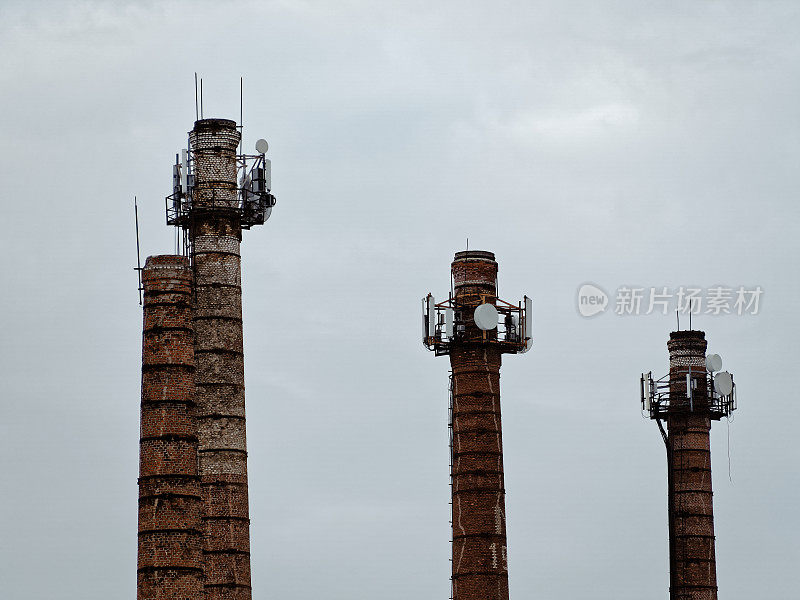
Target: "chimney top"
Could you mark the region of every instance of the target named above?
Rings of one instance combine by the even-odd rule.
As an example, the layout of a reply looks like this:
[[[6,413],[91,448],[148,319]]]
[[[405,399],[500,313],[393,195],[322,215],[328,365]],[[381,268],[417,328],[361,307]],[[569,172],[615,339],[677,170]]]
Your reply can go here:
[[[495,261],[495,257],[494,252],[477,250],[467,250],[465,251],[455,252],[454,261],[469,260],[484,260]]]
[[[679,331],[674,331],[670,333],[670,340],[691,339],[705,339],[705,332],[698,330],[683,330]]]

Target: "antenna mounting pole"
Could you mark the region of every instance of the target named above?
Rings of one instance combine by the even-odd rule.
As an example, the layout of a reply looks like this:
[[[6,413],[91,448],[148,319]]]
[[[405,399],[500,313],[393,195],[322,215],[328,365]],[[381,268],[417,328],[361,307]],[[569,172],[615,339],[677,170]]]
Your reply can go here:
[[[140,243],[139,236],[138,213],[137,197],[135,195],[134,199],[135,221],[136,242],[137,256],[137,266],[135,269],[138,275],[138,283],[139,305],[142,306],[142,271],[140,257]]]

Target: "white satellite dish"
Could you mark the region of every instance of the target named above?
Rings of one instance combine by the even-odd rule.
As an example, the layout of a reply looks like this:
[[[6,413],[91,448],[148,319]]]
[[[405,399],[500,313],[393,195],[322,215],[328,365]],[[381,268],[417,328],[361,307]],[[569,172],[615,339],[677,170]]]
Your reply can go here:
[[[255,144],[255,148],[258,153],[263,155],[267,152],[269,147],[268,142],[262,138],[257,140]]]
[[[485,331],[496,328],[498,324],[498,312],[494,305],[485,302],[477,307],[474,312],[474,319],[475,323],[480,329]]]
[[[711,354],[706,357],[706,370],[710,372],[717,372],[721,370],[722,364],[722,360],[719,354]]]
[[[728,371],[724,371],[717,374],[714,379],[714,388],[720,395],[725,396],[729,395],[733,389],[733,380],[731,375]]]

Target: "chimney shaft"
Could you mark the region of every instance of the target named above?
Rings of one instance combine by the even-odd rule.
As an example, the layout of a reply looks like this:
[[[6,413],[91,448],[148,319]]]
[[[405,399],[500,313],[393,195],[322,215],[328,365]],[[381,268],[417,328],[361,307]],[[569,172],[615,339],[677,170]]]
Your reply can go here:
[[[191,313],[192,278],[188,260],[180,256],[155,256],[147,259],[142,275],[144,295],[143,320],[142,387],[140,446],[137,594],[138,600],[182,600],[201,597],[203,588],[203,570],[201,509],[202,505],[198,473],[196,425],[194,415],[194,358]]]
[[[195,331],[196,389],[199,447],[199,466],[204,505],[205,600],[251,600],[251,587],[243,345],[242,323],[240,249],[241,232],[236,179],[236,152],[240,137],[234,121],[220,119],[204,119],[196,122],[189,138],[194,161],[195,184],[191,220],[189,225],[195,281],[193,325]]]
[[[501,351],[495,343],[452,343],[450,354],[452,373],[452,446],[451,467],[453,540],[452,547],[452,583],[454,600],[509,600],[506,546],[505,494],[504,486],[499,378],[500,380]],[[468,305],[462,318],[469,335],[477,329],[472,319],[474,308],[483,302],[495,303],[496,297],[496,280],[498,267],[492,252],[469,251],[457,253],[452,264],[455,298],[460,303]]]
[[[672,331],[668,345],[670,360],[670,408],[667,417],[668,436],[670,535],[670,599],[675,600],[717,600],[717,591],[711,470],[709,397],[706,381],[705,358],[707,345],[703,331]],[[687,396],[687,373],[691,378],[695,389]]]

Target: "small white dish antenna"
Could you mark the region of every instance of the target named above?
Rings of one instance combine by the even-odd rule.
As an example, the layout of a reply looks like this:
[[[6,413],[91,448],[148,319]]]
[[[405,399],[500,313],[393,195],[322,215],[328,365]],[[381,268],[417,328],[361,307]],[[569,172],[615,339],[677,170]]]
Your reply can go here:
[[[719,354],[711,354],[706,357],[706,367],[707,371],[712,372],[717,372],[721,370],[722,364],[722,360]]]
[[[733,391],[733,382],[731,374],[726,371],[724,371],[717,374],[714,379],[714,385],[715,389],[720,395],[727,396]]]
[[[258,153],[263,155],[267,152],[269,147],[268,142],[262,138],[257,140],[255,144],[255,148]]]
[[[474,319],[475,323],[480,329],[485,331],[495,329],[498,324],[498,312],[494,305],[485,302],[477,307],[474,312]]]

